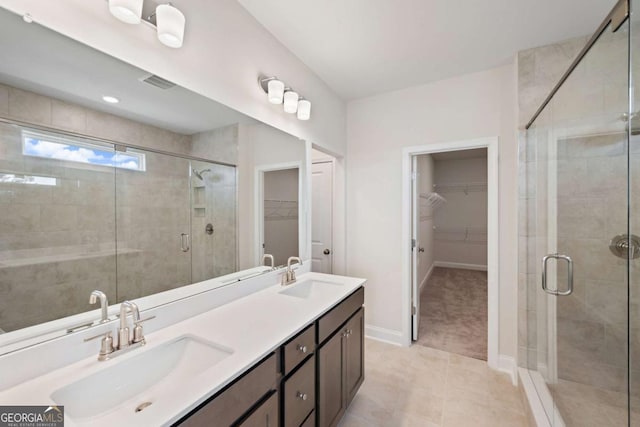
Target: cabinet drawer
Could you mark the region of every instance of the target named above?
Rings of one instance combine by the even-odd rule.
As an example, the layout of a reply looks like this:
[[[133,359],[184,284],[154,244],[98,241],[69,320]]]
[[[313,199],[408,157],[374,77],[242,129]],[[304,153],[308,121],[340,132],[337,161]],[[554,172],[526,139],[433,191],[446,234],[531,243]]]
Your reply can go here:
[[[284,375],[287,375],[307,357],[315,351],[315,325],[311,325],[296,336],[283,347],[284,371]]]
[[[278,396],[277,392],[273,392],[271,396],[238,425],[238,427],[279,427],[279,411]]]
[[[304,422],[300,427],[315,427],[316,425],[315,419],[316,415],[315,411],[313,411],[307,418]]]
[[[202,405],[185,419],[177,424],[190,427],[209,426],[213,423],[217,426],[229,426],[236,422],[270,391],[275,389],[277,378],[277,367],[275,354],[272,354],[219,394]]]
[[[312,356],[289,378],[284,383],[283,390],[284,396],[283,400],[284,404],[284,412],[283,414],[285,427],[299,427],[315,407],[315,356]]]
[[[364,288],[361,287],[321,318],[318,320],[318,344],[322,343],[353,314],[364,304]]]

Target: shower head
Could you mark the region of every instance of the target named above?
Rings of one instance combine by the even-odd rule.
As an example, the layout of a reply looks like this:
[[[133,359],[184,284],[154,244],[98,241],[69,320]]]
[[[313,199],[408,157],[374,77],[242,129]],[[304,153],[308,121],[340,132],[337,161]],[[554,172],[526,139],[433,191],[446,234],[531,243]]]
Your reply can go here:
[[[206,172],[210,172],[212,170],[210,169],[205,169],[201,171],[198,171],[194,168],[192,168],[192,171],[194,175],[202,181],[204,181],[204,177],[203,176]]]

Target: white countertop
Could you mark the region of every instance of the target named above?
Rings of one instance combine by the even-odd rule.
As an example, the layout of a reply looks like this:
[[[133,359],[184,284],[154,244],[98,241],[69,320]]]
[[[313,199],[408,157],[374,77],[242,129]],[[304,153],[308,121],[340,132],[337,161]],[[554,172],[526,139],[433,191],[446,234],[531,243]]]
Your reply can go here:
[[[142,412],[134,413],[133,409],[117,407],[113,409],[132,415],[119,417],[118,426],[139,426],[170,425],[235,379],[358,288],[364,284],[364,279],[314,273],[306,273],[298,277],[297,283],[288,287],[292,287],[308,280],[316,280],[340,283],[341,287],[328,285],[326,290],[306,299],[280,294],[285,288],[277,284],[209,311],[146,335],[147,345],[106,362],[98,362],[96,357],[99,347],[99,340],[95,341],[96,355],[79,361],[0,392],[0,403],[4,405],[20,405],[31,404],[44,405],[55,404],[51,397],[52,393],[64,386],[93,374],[114,364],[120,363],[183,335],[192,335],[232,349],[234,353],[206,370],[175,392],[175,402],[181,405],[151,405]],[[102,425],[97,418],[71,419],[65,414],[66,427],[85,425],[97,426]],[[28,366],[16,366],[16,369],[28,369]]]

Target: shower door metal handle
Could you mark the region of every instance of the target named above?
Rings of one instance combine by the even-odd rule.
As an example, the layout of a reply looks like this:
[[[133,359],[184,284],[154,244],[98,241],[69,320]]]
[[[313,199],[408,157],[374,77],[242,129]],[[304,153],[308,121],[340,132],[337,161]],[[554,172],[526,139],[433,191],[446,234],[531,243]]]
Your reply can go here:
[[[542,289],[549,294],[559,296],[566,296],[570,295],[573,291],[573,260],[569,256],[555,253],[557,254],[550,254],[543,257],[542,262]],[[547,287],[547,265],[549,259],[565,260],[568,264],[568,285],[567,290],[563,291],[556,290],[552,290]]]
[[[190,249],[190,238],[189,234],[185,233],[181,233],[181,250],[184,252],[188,252]]]

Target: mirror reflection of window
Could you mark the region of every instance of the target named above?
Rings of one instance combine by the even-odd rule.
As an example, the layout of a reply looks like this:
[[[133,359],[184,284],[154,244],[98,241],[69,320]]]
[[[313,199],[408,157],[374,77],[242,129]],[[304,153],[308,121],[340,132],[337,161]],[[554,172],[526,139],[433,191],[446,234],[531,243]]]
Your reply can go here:
[[[298,198],[299,172],[298,168],[264,172],[264,253],[272,254],[276,265],[285,265],[289,256],[298,256],[299,252],[298,240]]]

